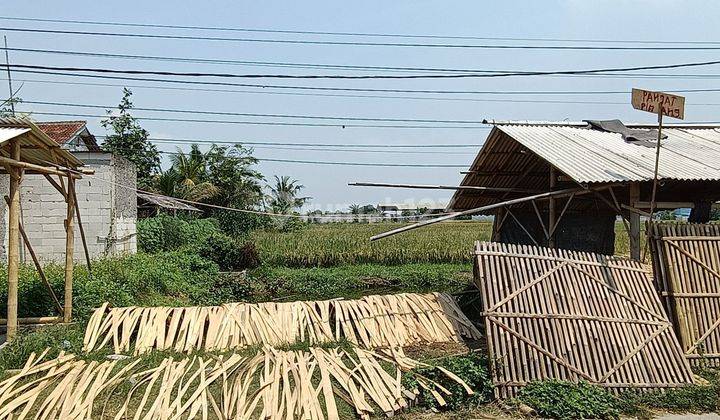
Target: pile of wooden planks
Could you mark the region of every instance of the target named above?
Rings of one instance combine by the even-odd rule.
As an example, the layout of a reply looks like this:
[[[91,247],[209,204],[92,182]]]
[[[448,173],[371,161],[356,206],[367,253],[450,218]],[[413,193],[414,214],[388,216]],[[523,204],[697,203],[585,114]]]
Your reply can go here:
[[[664,299],[665,307],[672,320],[685,355],[693,365],[705,365],[720,366],[720,224],[692,224],[684,223],[656,222],[648,224],[648,236],[652,253],[656,285]]]
[[[308,351],[280,351],[267,347],[253,356],[244,356],[236,353],[216,358],[186,357],[179,360],[166,358],[156,367],[142,370],[137,368],[138,360],[120,366],[118,361],[87,362],[62,353],[57,359],[42,361],[44,354],[37,358],[32,355],[21,372],[0,383],[0,419],[24,419],[31,415],[36,419],[139,418],[147,419],[214,418],[224,419],[273,418],[340,419],[336,395],[352,406],[361,418],[382,414],[390,416],[412,403],[420,392],[416,389],[406,389],[401,382],[402,373],[415,368],[428,366],[406,357],[400,349],[386,350],[385,354],[359,349],[349,352],[339,349],[324,349],[312,348]],[[439,384],[415,374],[416,381],[436,398],[440,405],[446,404],[442,395],[451,395],[449,391]],[[122,385],[125,396],[123,403],[107,405],[109,401]],[[450,380],[458,382],[470,395],[474,392],[454,374],[440,369]],[[380,363],[391,363],[390,373]]]
[[[574,381],[582,380],[614,390],[678,387],[693,383],[693,375],[654,290],[650,274],[640,263],[597,254],[538,247],[486,242],[478,242],[476,246],[476,282],[482,293],[486,331],[494,384],[499,397],[513,396],[519,388],[532,381],[552,378]]]
[[[108,308],[106,304],[96,310],[89,321],[85,335],[84,350],[88,352],[112,345],[116,353],[134,351],[137,355],[154,349],[187,352],[200,349],[210,350],[233,349],[256,345],[269,345],[276,346],[301,342],[316,344],[346,339],[365,348],[391,347],[433,342],[462,341],[462,336],[477,340],[481,335],[449,295],[436,293],[426,294],[405,294],[368,296],[355,300],[302,301],[283,303],[236,303],[210,307],[136,307]]]

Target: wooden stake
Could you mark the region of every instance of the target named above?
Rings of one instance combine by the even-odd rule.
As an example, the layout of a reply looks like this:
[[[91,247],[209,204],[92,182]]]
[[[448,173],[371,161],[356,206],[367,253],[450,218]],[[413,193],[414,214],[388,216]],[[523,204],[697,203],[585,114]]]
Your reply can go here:
[[[34,251],[27,235],[23,228],[23,224],[19,222],[19,231],[25,245],[29,252],[38,272],[39,276],[47,288],[55,306],[58,311],[58,313],[62,314],[63,308],[59,301],[46,276],[38,258]],[[5,196],[5,200],[9,207],[10,204],[10,200],[8,196]]]
[[[21,181],[21,170],[14,167],[7,166],[8,171],[10,175],[9,198],[10,196],[8,231],[8,291],[7,314],[7,340],[10,341],[17,335],[18,323],[17,319],[18,303],[19,252],[20,187]],[[20,156],[20,145],[18,139],[11,139],[10,144],[11,152],[13,159],[19,160]]]
[[[91,261],[90,257],[83,225],[82,223],[80,211],[75,188],[73,188],[72,191],[74,205],[75,215],[76,215],[81,238],[82,243],[86,260],[87,268],[89,275],[92,276],[91,269]]]
[[[555,198],[551,196],[548,201],[548,229],[550,230],[550,234],[548,236],[548,247],[555,248],[555,239],[554,235],[556,222],[556,203]],[[556,185],[556,176],[554,166],[550,165],[549,176],[549,190],[553,191]]]
[[[67,200],[67,208],[65,226],[66,233],[65,278],[64,303],[64,308],[63,315],[65,323],[69,323],[72,318],[72,299],[74,244],[74,239],[73,218],[75,207],[75,179],[71,177],[68,171]]]
[[[630,234],[630,255],[633,260],[640,261],[640,215],[632,212],[629,214]],[[634,204],[639,201],[640,191],[640,186],[638,182],[634,182],[629,185],[629,206],[634,208]]]

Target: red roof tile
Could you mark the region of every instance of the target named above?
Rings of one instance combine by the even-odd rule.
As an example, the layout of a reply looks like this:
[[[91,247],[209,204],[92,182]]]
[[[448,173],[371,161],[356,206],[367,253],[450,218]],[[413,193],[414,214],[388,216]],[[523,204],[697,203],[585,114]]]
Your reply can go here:
[[[68,141],[83,128],[85,127],[86,123],[85,121],[58,121],[54,122],[37,122],[36,125],[52,139],[61,145]]]

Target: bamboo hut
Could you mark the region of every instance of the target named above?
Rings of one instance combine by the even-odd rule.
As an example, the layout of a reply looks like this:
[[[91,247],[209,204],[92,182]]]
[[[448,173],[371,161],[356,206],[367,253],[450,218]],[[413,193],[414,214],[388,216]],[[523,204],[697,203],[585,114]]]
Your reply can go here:
[[[9,179],[9,194],[4,198],[9,208],[7,222],[7,257],[8,286],[7,317],[0,322],[6,326],[8,341],[17,334],[18,324],[37,324],[55,322],[70,322],[72,318],[73,253],[75,240],[73,227],[77,212],[75,185],[76,180],[81,178],[81,170],[82,162],[50,138],[30,120],[25,118],[1,118],[0,123],[0,173],[7,174]],[[63,195],[67,204],[64,225],[66,236],[65,281],[62,305],[43,273],[42,268],[24,231],[21,220],[21,208],[20,189],[24,176],[30,174],[40,174]],[[18,319],[18,283],[21,239],[29,251],[39,273],[55,303],[59,316]]]

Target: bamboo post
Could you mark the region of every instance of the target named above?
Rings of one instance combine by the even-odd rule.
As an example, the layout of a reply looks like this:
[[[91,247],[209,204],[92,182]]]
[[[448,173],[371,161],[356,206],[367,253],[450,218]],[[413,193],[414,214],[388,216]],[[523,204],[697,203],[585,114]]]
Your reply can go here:
[[[630,227],[629,231],[630,253],[631,259],[639,261],[640,259],[640,215],[635,212],[629,212],[629,223]],[[629,185],[629,206],[633,208],[639,200],[640,196],[640,186],[638,182],[634,182]]]
[[[10,179],[9,192],[10,204],[9,202],[8,243],[8,291],[7,314],[7,340],[10,341],[17,335],[18,325],[17,315],[18,311],[18,288],[19,266],[19,246],[20,190],[21,178],[22,174],[21,170],[15,167],[7,165],[7,169]],[[20,145],[18,139],[11,139],[10,144],[12,159],[19,160],[20,156]]]
[[[548,239],[548,247],[555,248],[555,238],[554,234],[556,225],[556,202],[554,197],[550,196],[548,202],[548,228],[549,232]],[[553,191],[556,185],[556,177],[555,170],[554,166],[550,165],[549,178],[549,190]]]
[[[92,277],[91,266],[91,260],[88,247],[85,233],[81,217],[80,210],[75,189],[73,188],[72,192],[74,205],[75,215],[76,215],[79,229],[84,252],[89,276]]]
[[[63,315],[65,323],[69,323],[72,318],[72,299],[74,244],[74,238],[73,217],[75,209],[75,192],[75,180],[68,172],[67,183],[67,189],[68,193],[66,197],[67,208],[65,225],[66,235],[65,274],[64,307]]]

